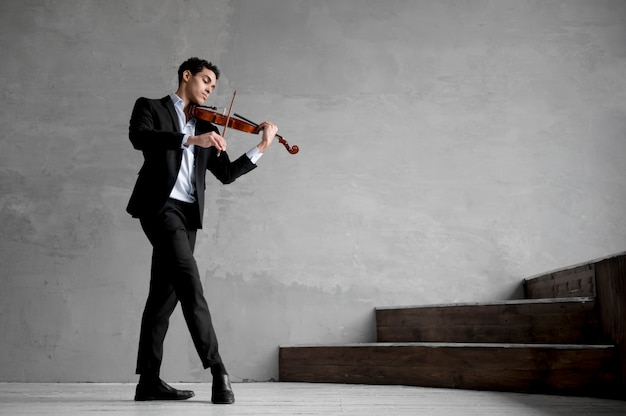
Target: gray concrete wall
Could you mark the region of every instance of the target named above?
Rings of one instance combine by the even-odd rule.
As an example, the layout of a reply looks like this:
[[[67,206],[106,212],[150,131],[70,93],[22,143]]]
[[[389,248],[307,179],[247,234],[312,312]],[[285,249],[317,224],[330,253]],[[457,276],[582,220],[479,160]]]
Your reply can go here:
[[[374,340],[374,306],[494,300],[518,296],[521,278],[626,249],[626,167],[626,3],[619,0],[477,1],[243,0],[187,1],[3,0],[0,5],[2,99],[0,173],[0,381],[133,381],[139,323],[148,285],[150,248],[137,222],[124,212],[142,158],[126,138],[130,111],[137,96],[159,97],[175,90],[177,65],[190,56],[206,57],[219,65],[224,74],[210,103],[226,107],[237,89],[236,111],[258,121],[271,119],[290,143],[300,145],[300,153],[293,157],[277,144],[259,162],[260,168],[227,187],[210,180],[205,228],[199,235],[197,258],[226,363],[235,381],[277,378],[277,353],[280,344],[354,342]],[[201,368],[178,308],[168,335],[163,373],[166,380],[210,380]],[[229,153],[236,156],[256,143],[255,136],[230,132]]]

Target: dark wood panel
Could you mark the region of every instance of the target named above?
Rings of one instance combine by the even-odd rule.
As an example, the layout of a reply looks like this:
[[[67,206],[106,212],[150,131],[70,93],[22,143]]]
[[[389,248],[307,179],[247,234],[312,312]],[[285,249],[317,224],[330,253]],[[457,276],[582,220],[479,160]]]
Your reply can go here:
[[[599,305],[599,310],[601,326],[606,335],[612,339],[613,343],[617,345],[618,353],[620,358],[622,393],[626,398],[626,255],[621,255],[601,261],[596,266],[597,301]]]
[[[595,271],[594,262],[558,271],[524,280],[524,290],[526,299],[551,298],[582,297],[594,297],[596,289],[595,286]]]
[[[399,384],[416,386],[555,394],[612,397],[616,395],[616,367],[614,349],[610,347],[596,347],[529,345],[502,345],[498,347],[486,344],[364,344],[341,347],[305,347],[280,349],[280,381],[288,381],[375,384]]]
[[[589,297],[563,300],[506,302],[494,304],[468,304],[397,308],[376,308],[377,340],[381,342],[500,342],[529,343],[569,343],[592,344],[606,343],[608,339],[602,336],[594,300]]]

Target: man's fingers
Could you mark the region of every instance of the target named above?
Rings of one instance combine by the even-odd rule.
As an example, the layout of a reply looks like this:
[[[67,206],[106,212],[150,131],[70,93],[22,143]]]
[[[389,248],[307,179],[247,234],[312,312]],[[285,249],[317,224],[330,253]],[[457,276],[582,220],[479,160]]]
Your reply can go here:
[[[218,150],[223,151],[227,150],[226,149],[226,141],[222,138],[220,136],[220,140],[218,140],[217,145]]]

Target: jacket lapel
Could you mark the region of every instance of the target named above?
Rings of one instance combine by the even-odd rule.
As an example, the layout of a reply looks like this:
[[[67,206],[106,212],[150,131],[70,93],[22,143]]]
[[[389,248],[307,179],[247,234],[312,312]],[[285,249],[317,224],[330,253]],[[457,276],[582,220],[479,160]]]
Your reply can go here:
[[[170,116],[172,124],[175,128],[178,133],[182,133],[182,128],[179,124],[178,120],[178,116],[176,112],[176,110],[170,96],[167,96],[162,98],[162,102],[166,108]]]

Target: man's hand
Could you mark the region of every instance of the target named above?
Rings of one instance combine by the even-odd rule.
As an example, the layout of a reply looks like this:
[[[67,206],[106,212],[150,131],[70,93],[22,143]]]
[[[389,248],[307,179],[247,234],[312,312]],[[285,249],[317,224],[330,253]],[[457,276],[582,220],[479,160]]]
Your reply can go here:
[[[278,130],[278,127],[274,124],[266,121],[258,125],[258,129],[263,132],[261,142],[257,146],[258,152],[262,153],[271,145],[275,137]]]
[[[224,138],[215,132],[208,132],[197,136],[190,136],[187,141],[187,144],[191,144],[199,146],[204,148],[215,147],[219,153],[226,150],[226,142]]]

